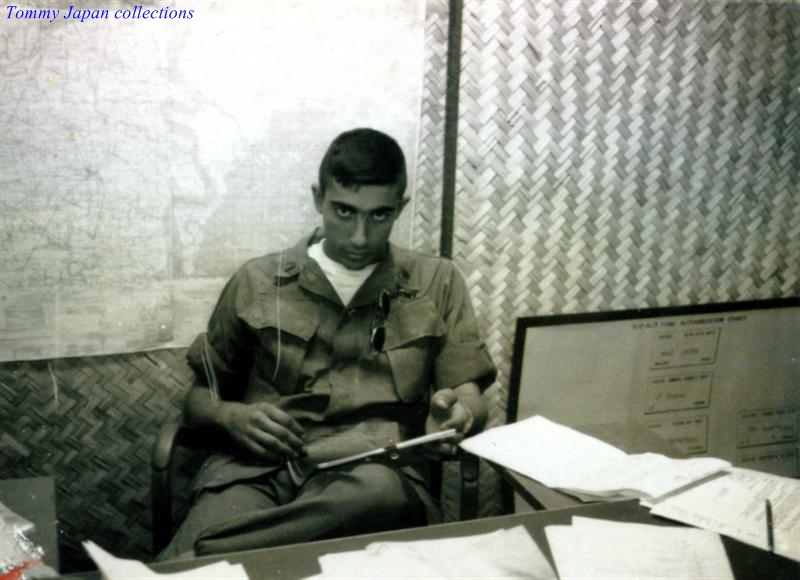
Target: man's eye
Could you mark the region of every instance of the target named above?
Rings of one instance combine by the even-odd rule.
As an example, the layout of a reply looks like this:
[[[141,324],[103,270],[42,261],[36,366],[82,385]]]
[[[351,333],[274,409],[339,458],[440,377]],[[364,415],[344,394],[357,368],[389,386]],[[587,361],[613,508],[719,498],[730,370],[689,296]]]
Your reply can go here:
[[[380,211],[372,214],[373,220],[379,222],[383,222],[389,219],[393,212],[389,211]]]
[[[352,210],[348,208],[342,207],[336,207],[335,209],[336,213],[339,217],[346,218],[350,218],[353,214]]]

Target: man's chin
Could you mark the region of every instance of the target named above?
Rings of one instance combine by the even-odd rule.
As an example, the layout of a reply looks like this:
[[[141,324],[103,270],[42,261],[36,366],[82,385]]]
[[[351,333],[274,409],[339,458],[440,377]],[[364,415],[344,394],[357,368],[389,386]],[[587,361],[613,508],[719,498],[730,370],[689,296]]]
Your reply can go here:
[[[361,252],[338,249],[331,253],[326,252],[329,258],[349,270],[361,270],[382,260],[382,258],[373,251],[367,251]]]
[[[340,262],[343,266],[349,270],[355,270],[353,271],[361,270],[367,267],[375,262],[375,261],[369,258],[355,259],[348,258]]]

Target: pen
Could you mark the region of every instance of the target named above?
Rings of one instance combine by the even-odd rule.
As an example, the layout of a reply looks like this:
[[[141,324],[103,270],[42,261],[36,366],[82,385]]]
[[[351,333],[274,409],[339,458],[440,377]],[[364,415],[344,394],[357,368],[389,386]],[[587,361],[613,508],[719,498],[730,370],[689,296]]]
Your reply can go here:
[[[421,436],[398,443],[393,446],[378,448],[351,456],[321,463],[317,465],[317,469],[326,469],[348,463],[358,460],[386,453],[391,447],[396,450],[400,450],[422,444],[453,437],[456,435],[456,430],[451,428],[447,430],[433,433]]]
[[[769,551],[774,553],[774,532],[773,517],[771,501],[767,498],[765,501],[765,510],[767,530],[767,539],[768,547]]]

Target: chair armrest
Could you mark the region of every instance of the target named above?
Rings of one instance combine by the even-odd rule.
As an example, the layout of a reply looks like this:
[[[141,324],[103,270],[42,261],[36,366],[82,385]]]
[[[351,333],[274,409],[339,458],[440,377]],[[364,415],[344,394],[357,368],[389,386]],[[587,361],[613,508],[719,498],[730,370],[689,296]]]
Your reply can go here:
[[[151,465],[154,470],[163,471],[170,466],[179,433],[184,428],[179,422],[172,420],[167,420],[161,425],[151,456]]]
[[[169,542],[173,533],[172,477],[176,451],[179,447],[191,450],[205,452],[230,449],[232,444],[221,430],[208,427],[190,427],[174,419],[168,419],[161,426],[151,452],[151,495],[152,541],[153,552],[157,555]]]
[[[152,549],[155,556],[168,544],[173,533],[171,471],[174,452],[178,442],[179,433],[184,427],[178,422],[174,420],[167,420],[161,426],[151,454],[151,485]]]

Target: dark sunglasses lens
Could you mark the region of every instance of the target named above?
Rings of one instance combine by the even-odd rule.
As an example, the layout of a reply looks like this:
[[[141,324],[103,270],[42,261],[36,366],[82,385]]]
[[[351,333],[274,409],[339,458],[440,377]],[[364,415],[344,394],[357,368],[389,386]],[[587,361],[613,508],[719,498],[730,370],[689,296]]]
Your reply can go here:
[[[382,350],[384,345],[385,339],[385,326],[379,326],[374,328],[372,332],[371,341],[372,347],[375,352],[378,352]]]

